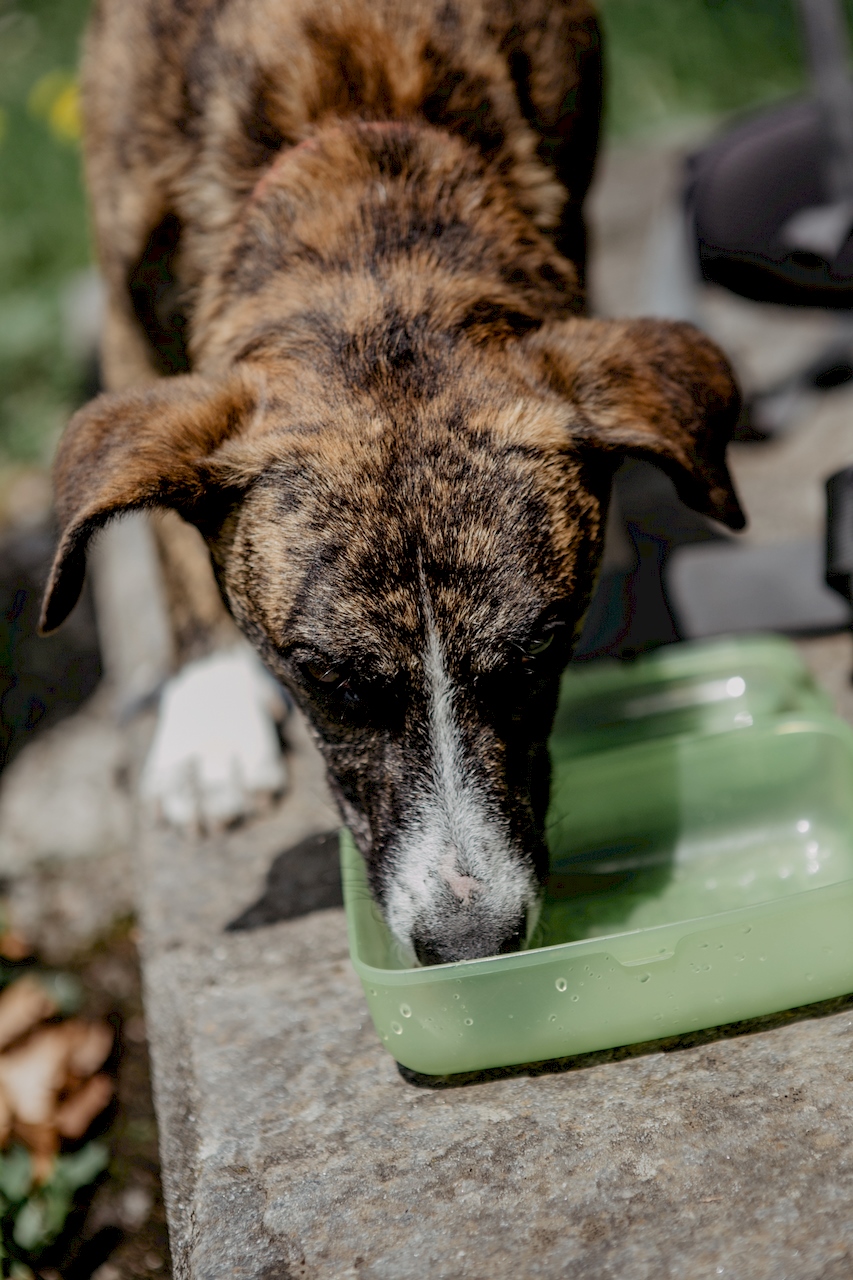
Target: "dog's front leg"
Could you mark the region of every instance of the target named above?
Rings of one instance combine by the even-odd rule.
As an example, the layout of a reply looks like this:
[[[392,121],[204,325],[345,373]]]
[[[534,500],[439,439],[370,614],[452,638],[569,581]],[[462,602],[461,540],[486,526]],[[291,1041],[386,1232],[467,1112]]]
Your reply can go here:
[[[162,694],[158,724],[141,780],[142,797],[170,824],[191,832],[216,830],[262,809],[286,786],[286,772],[275,722],[284,720],[286,707],[283,695],[248,645],[242,642],[233,648],[193,661],[168,682]]]
[[[127,563],[121,553],[103,557],[97,593],[104,605],[98,614],[111,615],[123,640],[106,653],[108,677],[131,692],[130,705],[151,691],[150,679],[140,680],[131,669],[139,659],[143,668],[152,668],[148,646],[135,643],[136,633],[146,630],[138,613],[161,591],[168,605],[162,632],[170,632],[179,673],[165,684],[154,745],[144,771],[143,794],[173,825],[198,829],[220,826],[256,811],[284,787],[285,775],[273,712],[283,715],[283,696],[229,620],[216,588],[207,552],[198,533],[173,514],[158,519],[159,568],[153,555],[148,590],[133,595]],[[251,413],[252,397],[240,377],[217,384],[191,376],[161,380],[125,393],[103,395],[78,412],[65,437],[67,446],[55,469],[59,521],[63,530],[46,591],[40,629],[47,633],[60,625],[78,598],[85,569],[85,549],[92,534],[105,519],[151,503],[152,492],[162,508],[181,501],[185,461],[195,458],[208,430],[216,434],[239,413]],[[160,673],[171,659],[163,653],[157,668]],[[167,638],[157,651],[170,647]],[[124,661],[121,649],[134,661]]]
[[[225,610],[214,581],[208,553],[197,530],[170,511],[157,511],[152,518],[175,653],[181,670],[164,688],[155,739],[143,775],[143,797],[172,825],[191,831],[213,830],[263,810],[287,781],[276,724],[281,725],[286,711],[283,694],[242,639]]]

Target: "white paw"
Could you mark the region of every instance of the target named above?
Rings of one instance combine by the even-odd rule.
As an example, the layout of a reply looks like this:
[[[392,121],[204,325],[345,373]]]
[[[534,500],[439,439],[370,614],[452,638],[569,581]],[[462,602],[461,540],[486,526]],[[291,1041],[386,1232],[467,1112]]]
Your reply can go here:
[[[171,825],[195,831],[217,829],[267,806],[271,797],[281,792],[287,779],[275,723],[285,712],[280,692],[249,647],[240,647],[191,663],[167,683],[162,696],[157,729],[141,780],[141,795]]]

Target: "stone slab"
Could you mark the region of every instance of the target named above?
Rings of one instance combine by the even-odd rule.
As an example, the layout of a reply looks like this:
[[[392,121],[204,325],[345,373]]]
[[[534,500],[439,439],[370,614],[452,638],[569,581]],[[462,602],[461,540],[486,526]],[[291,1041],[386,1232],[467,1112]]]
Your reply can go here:
[[[192,942],[178,941],[179,922],[169,946],[149,948],[146,973],[175,1274],[182,1277],[369,1277],[384,1280],[424,1277],[630,1277],[634,1280],[727,1275],[762,1280],[820,1280],[853,1275],[853,1002],[842,1001],[756,1024],[747,1034],[707,1033],[668,1043],[598,1054],[534,1071],[506,1071],[431,1088],[405,1081],[378,1040],[348,961],[343,913],[333,909],[239,935],[192,920]]]

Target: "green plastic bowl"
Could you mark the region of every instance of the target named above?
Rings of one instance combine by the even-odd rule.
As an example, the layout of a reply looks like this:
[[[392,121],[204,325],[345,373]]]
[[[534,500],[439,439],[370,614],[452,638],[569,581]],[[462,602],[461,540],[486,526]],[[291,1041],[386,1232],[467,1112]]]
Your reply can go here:
[[[691,1031],[836,996],[853,989],[853,731],[835,716],[804,670],[794,647],[773,638],[668,647],[633,663],[566,672],[551,746],[554,774],[548,823],[551,869],[542,915],[530,948],[512,955],[412,969],[387,929],[368,891],[364,865],[348,833],[342,833],[341,856],[351,955],[379,1035],[396,1060],[420,1073],[441,1075],[554,1058]]]

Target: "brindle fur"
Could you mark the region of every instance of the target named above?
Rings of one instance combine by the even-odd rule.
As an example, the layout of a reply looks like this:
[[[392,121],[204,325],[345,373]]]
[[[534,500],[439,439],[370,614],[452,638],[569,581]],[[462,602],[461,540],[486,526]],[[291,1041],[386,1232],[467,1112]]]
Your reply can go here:
[[[104,360],[109,392],[81,411],[66,430],[55,469],[62,538],[45,604],[44,627],[58,626],[78,597],[89,534],[112,515],[132,507],[170,507],[203,531],[227,608],[272,671],[290,687],[315,729],[341,809],[365,856],[378,901],[386,902],[415,797],[435,789],[424,656],[432,635],[441,646],[472,783],[516,862],[541,880],[548,785],[547,741],[559,678],[594,584],[612,472],[626,451],[651,457],[667,469],[690,504],[737,527],[743,522],[723,461],[739,398],[718,349],[690,326],[648,321],[605,323],[584,318],[582,204],[594,162],[600,95],[599,30],[586,0],[278,0],[102,0],[93,17],[85,61],[86,156],[98,246],[110,298]],[[525,929],[522,909],[501,920],[450,881],[467,874],[465,849],[454,849],[455,870],[410,938],[428,961],[516,947]]]

